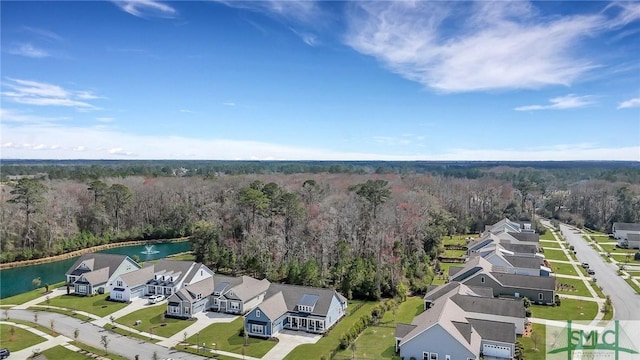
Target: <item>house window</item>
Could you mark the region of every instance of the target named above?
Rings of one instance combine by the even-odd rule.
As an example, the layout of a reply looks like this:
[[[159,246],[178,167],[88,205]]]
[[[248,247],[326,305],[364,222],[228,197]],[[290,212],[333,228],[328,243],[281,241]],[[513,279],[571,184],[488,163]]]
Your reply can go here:
[[[118,292],[115,294],[115,298],[117,299],[121,299],[123,298],[122,293]]]
[[[78,292],[82,293],[86,293],[87,291],[87,289],[85,285],[79,285],[78,288]]]
[[[232,302],[230,303],[231,307],[230,305],[231,309],[237,310],[238,308],[239,310],[239,303],[237,302]]]
[[[538,300],[542,301],[543,299],[543,293],[538,293]]]
[[[261,315],[261,311],[260,310],[256,310],[256,317],[258,317],[258,319]]]
[[[485,277],[483,276],[482,275],[480,281],[481,279],[481,283],[485,283]]]
[[[438,354],[436,353],[431,353],[430,356],[430,360],[438,360]]]
[[[201,299],[201,294],[197,294],[196,300],[197,298],[197,300]]]
[[[255,324],[251,324],[251,332],[254,333],[262,334],[264,330],[264,326],[262,325]]]
[[[423,360],[429,360],[429,353],[427,352],[423,352]]]
[[[451,360],[451,359],[450,355],[445,355],[445,360]]]
[[[185,314],[189,314],[189,310],[190,310],[187,306],[185,309]]]
[[[118,287],[122,287],[123,286],[123,282],[120,280],[118,280],[116,284],[117,284]]]

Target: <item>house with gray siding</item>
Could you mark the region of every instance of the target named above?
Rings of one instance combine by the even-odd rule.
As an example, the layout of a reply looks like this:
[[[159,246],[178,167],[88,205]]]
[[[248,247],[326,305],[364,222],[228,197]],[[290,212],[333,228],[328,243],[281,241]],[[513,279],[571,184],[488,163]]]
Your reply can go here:
[[[210,310],[234,314],[245,314],[254,308],[262,302],[271,283],[266,279],[258,280],[248,276],[233,277],[214,275],[214,288],[211,295]]]
[[[126,255],[121,255],[101,253],[90,253],[83,255],[75,261],[65,274],[69,291],[73,288],[73,293],[80,295],[90,295],[111,292],[114,285],[114,280],[121,275],[138,270],[141,266]]]
[[[335,290],[303,286],[280,284],[271,284],[265,296],[265,300],[245,315],[245,330],[252,336],[269,338],[274,336],[284,329],[317,333],[323,333],[333,326],[345,315],[347,300]]]
[[[640,248],[640,223],[625,223],[617,222],[613,224],[612,229],[613,236],[617,241],[619,247],[626,248]]]

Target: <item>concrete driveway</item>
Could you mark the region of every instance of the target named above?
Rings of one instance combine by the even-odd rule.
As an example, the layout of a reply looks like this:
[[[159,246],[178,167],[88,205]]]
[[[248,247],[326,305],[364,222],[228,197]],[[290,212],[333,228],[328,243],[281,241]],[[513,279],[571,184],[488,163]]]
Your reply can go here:
[[[285,357],[296,347],[303,344],[314,344],[322,338],[322,335],[312,334],[294,331],[285,330],[276,336],[280,341],[266,354],[262,358],[262,360],[279,360]]]

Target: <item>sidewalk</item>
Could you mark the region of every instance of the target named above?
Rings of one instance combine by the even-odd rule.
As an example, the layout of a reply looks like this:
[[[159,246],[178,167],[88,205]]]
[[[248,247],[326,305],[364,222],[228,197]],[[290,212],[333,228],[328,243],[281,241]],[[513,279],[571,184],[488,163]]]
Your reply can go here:
[[[13,306],[12,309],[26,309],[29,307],[46,301],[47,297],[51,298],[50,299],[66,294],[66,287],[61,287],[56,289],[55,289],[49,294],[47,294],[33,300],[31,300],[20,305]]]

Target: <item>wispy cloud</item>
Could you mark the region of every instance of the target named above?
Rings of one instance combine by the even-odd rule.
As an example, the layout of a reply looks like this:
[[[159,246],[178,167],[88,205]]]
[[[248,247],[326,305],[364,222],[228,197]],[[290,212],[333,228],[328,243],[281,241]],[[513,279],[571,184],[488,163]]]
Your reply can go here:
[[[553,98],[549,100],[550,104],[544,105],[532,105],[520,106],[513,109],[519,111],[551,110],[559,110],[580,108],[594,104],[594,97],[589,95],[585,96],[577,96],[574,94],[569,94],[569,95]]]
[[[25,112],[12,109],[0,108],[0,120],[7,124],[28,124],[49,125],[53,125],[61,121],[68,120],[71,118],[67,117],[46,117],[32,114],[32,113]]]
[[[86,100],[99,98],[91,92],[87,91],[75,91],[67,90],[57,85],[29,80],[9,78],[1,84],[6,88],[10,89],[10,91],[2,91],[2,96],[11,101],[17,103],[40,106],[53,106],[72,107],[81,111],[100,109]]]
[[[640,98],[631,98],[633,99],[629,99],[622,102],[618,105],[617,109],[621,109],[630,108],[640,107]]]
[[[230,7],[239,8],[257,12],[265,13],[270,15],[274,14],[280,17],[301,22],[308,22],[315,18],[318,14],[319,8],[317,3],[312,0],[272,0],[250,1],[220,0],[213,0],[224,4]]]
[[[315,34],[308,32],[297,30],[293,28],[289,29],[296,35],[305,43],[310,46],[314,47],[319,45],[318,38]]]
[[[237,103],[229,101],[227,102],[223,102],[222,105],[233,107],[237,105],[235,104]]]
[[[43,58],[51,56],[47,51],[36,47],[29,43],[23,43],[19,44],[9,51],[10,54],[22,56],[32,58]]]
[[[194,111],[186,109],[180,109],[179,112],[184,113],[189,113],[191,114],[196,113]]]
[[[603,14],[542,18],[531,3],[523,1],[470,2],[421,2],[398,1],[394,2],[354,2],[349,29],[345,41],[356,50],[376,58],[392,71],[428,87],[445,92],[462,92],[507,89],[533,89],[551,85],[570,85],[583,74],[597,65],[574,54],[575,47],[592,32],[602,28],[607,19]]]
[[[28,26],[24,26],[23,29],[24,30],[35,35],[36,35],[42,39],[52,42],[60,42],[64,41],[64,38],[58,34],[52,31],[45,29],[34,27]]]
[[[97,121],[103,123],[110,123],[115,122],[116,119],[113,117],[100,117],[96,118]]]
[[[114,3],[124,11],[132,15],[143,18],[155,17],[166,18],[173,18],[177,15],[177,11],[171,6],[159,1],[151,0],[133,0],[125,1],[115,0]]]

